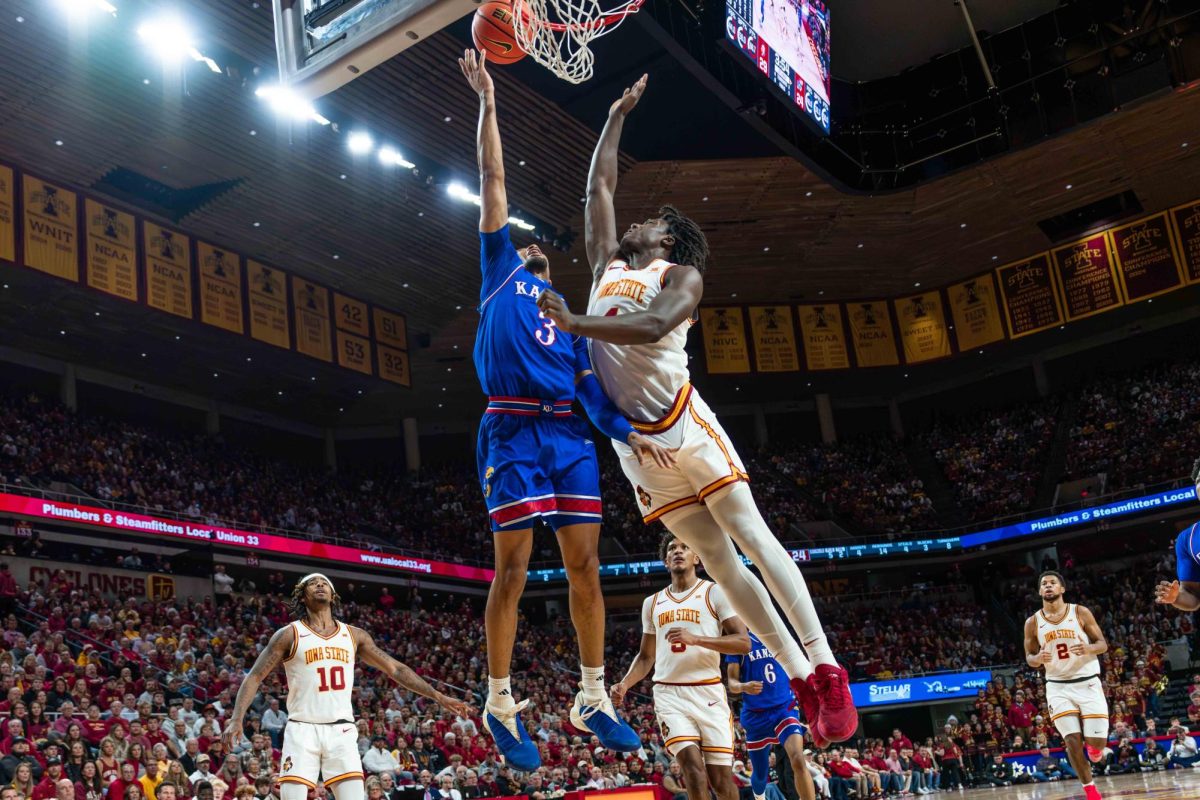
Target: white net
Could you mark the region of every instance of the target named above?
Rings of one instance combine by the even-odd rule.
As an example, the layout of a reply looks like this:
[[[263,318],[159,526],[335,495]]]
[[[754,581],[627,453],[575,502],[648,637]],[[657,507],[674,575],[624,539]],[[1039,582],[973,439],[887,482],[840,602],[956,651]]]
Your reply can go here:
[[[596,0],[514,0],[513,26],[518,46],[536,61],[562,79],[574,84],[582,83],[592,77],[594,56],[589,46],[592,41],[616,29],[626,17],[639,9],[645,0],[629,0],[605,11]]]

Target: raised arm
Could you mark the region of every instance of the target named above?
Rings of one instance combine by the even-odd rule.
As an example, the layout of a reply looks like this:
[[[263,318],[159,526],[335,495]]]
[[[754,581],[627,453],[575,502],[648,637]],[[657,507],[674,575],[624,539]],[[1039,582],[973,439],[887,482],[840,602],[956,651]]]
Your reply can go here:
[[[1032,616],[1026,619],[1024,630],[1024,646],[1026,654],[1026,660],[1028,665],[1035,668],[1047,664],[1051,661],[1052,656],[1049,650],[1043,650],[1038,642],[1036,619]]]
[[[498,230],[506,224],[509,217],[505,186],[505,179],[501,143],[497,120],[493,81],[486,68],[486,57],[475,50],[466,50],[458,63],[468,82],[479,96],[480,108],[477,136],[477,156],[480,179],[480,231],[488,233]]]
[[[680,644],[705,648],[724,654],[741,655],[749,652],[751,644],[747,627],[736,615],[727,618],[721,622],[722,635],[717,637],[707,637],[699,636],[686,629],[680,628],[672,628],[667,631],[667,640],[674,644]]]
[[[1083,655],[1087,654],[1098,655],[1105,653],[1109,648],[1103,632],[1088,607],[1077,606],[1077,615],[1083,631],[1092,642],[1088,644],[1079,643],[1071,646],[1070,651],[1076,655]]]
[[[474,710],[465,702],[448,696],[435,689],[406,665],[382,651],[376,644],[368,633],[357,627],[350,626],[358,657],[362,662],[379,670],[406,689],[420,695],[433,700],[447,710],[461,717],[470,718]]]
[[[232,751],[242,738],[245,714],[264,680],[287,658],[295,643],[295,628],[290,624],[276,631],[258,657],[238,688],[232,714],[223,736],[227,753]]]
[[[646,344],[656,342],[692,315],[703,295],[703,281],[700,272],[691,266],[678,265],[666,272],[662,291],[657,294],[645,310],[610,316],[592,316],[571,314],[561,296],[552,291],[542,291],[538,299],[539,308],[562,329],[580,336],[620,345]]]
[[[587,256],[595,277],[602,273],[619,248],[619,240],[617,236],[613,198],[617,181],[619,145],[625,117],[636,105],[645,90],[648,76],[644,75],[631,87],[626,89],[623,94],[610,108],[608,120],[597,143],[591,163],[586,194],[585,219],[585,242]]]

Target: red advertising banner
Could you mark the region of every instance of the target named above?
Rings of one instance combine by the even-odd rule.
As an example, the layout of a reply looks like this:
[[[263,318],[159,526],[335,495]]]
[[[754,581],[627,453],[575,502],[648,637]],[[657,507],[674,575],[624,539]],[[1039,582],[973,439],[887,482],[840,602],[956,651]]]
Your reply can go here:
[[[406,556],[384,553],[269,534],[262,534],[118,511],[4,493],[0,493],[0,513],[86,524],[91,526],[153,534],[185,539],[209,541],[222,546],[245,548],[259,554],[281,554],[317,559],[362,567],[385,568],[490,583],[494,578],[494,570]]]

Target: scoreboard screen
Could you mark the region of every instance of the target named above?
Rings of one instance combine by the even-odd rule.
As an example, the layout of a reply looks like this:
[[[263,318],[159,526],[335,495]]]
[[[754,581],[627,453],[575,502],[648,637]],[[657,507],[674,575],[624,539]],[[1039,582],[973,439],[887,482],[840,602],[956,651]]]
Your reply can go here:
[[[765,77],[794,102],[798,108],[828,135],[830,128],[830,53],[829,10],[821,0],[726,0],[726,37]]]

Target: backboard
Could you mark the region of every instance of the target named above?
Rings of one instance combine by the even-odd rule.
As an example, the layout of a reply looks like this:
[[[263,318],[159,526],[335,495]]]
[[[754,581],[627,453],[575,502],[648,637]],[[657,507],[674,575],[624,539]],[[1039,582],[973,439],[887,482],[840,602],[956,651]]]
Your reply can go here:
[[[476,9],[480,0],[273,0],[275,34],[281,82],[310,99],[329,93]]]

